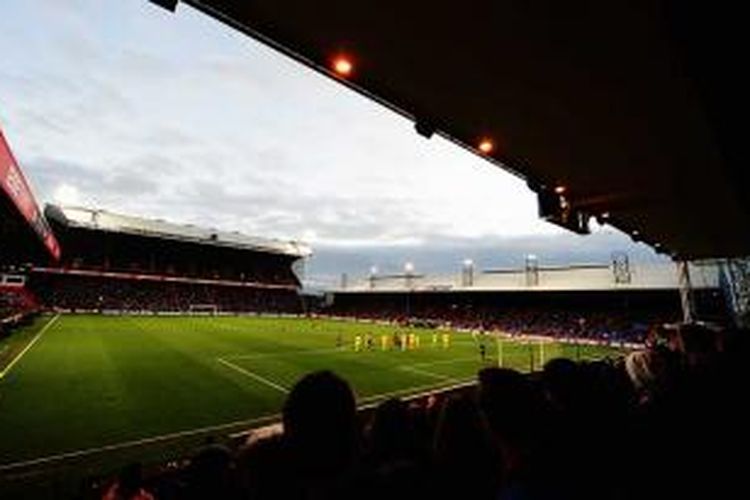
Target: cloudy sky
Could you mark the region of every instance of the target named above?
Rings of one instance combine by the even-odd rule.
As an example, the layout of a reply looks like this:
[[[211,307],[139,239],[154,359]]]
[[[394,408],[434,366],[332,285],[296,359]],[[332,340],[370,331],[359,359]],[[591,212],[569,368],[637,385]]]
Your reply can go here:
[[[0,18],[0,123],[41,202],[58,201],[272,237],[307,240],[317,253],[307,268],[310,279],[328,281],[342,272],[364,274],[372,264],[384,270],[396,269],[409,259],[423,272],[454,272],[463,258],[474,257],[479,266],[520,265],[526,253],[538,253],[542,262],[607,261],[612,250],[627,250],[634,260],[657,258],[645,246],[631,244],[628,238],[603,227],[583,239],[536,219],[535,199],[524,182],[439,138],[428,140],[416,135],[410,122],[184,5],[173,15],[143,0],[3,0]]]

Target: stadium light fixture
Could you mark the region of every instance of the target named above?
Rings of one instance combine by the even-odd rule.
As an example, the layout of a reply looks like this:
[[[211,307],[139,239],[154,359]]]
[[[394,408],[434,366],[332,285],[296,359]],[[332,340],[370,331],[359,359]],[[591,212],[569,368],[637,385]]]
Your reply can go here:
[[[474,263],[472,259],[466,258],[463,262],[464,267],[473,267]]]
[[[565,193],[567,189],[566,187],[562,185],[559,185],[555,187],[554,190],[556,194],[561,195]]]
[[[352,74],[354,67],[352,60],[346,56],[341,55],[334,58],[332,62],[332,67],[335,73],[342,77],[348,77]]]
[[[484,154],[488,154],[492,153],[495,148],[494,142],[488,138],[484,138],[479,142],[478,147],[479,151]]]
[[[374,266],[374,265],[370,267],[370,275],[373,276],[377,275],[378,271],[378,270],[377,266]]]
[[[411,262],[406,262],[404,266],[404,269],[405,273],[410,274],[414,272],[414,264]]]

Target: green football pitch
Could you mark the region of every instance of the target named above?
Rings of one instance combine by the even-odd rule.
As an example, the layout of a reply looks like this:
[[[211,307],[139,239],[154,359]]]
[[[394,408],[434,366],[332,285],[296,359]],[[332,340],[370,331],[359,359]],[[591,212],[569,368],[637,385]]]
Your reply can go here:
[[[276,419],[289,388],[306,372],[329,368],[350,382],[361,404],[372,403],[390,396],[402,396],[471,381],[482,366],[499,364],[526,371],[555,356],[598,358],[616,353],[612,348],[552,343],[486,340],[486,360],[480,360],[478,342],[471,334],[452,332],[447,346],[436,330],[398,328],[389,325],[322,319],[216,316],[133,316],[66,315],[41,317],[32,325],[0,341],[0,475],[22,467],[47,466],[111,452],[125,452],[137,458],[145,446],[216,435],[226,435]],[[381,346],[383,335],[391,340],[395,332],[419,336],[419,348],[403,350]],[[373,349],[354,350],[355,337],[367,338],[373,336]]]

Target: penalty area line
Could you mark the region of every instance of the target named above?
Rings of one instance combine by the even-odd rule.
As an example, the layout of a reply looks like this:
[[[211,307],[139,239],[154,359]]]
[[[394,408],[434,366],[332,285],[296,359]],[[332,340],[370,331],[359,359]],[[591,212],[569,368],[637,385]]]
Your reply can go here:
[[[471,357],[466,357],[430,362],[415,363],[405,366],[414,367],[428,367],[446,364],[453,364],[465,362],[470,361],[475,361],[478,359],[475,355]]]
[[[436,392],[440,392],[477,384],[475,377],[463,379],[458,378],[452,379],[446,379],[441,383],[410,387],[398,390],[376,394],[358,399],[357,404],[359,409],[364,409],[374,406],[383,399],[390,397],[399,396],[408,400],[413,398],[420,397]],[[451,385],[446,382],[453,382]]]
[[[57,314],[49,321],[47,323],[34,337],[8,365],[0,372],[0,380],[2,380],[21,359],[41,337],[57,320],[60,316],[60,314]]]
[[[251,371],[245,369],[241,367],[222,358],[216,358],[218,362],[235,371],[246,376],[264,384],[285,394],[289,392],[287,388],[274,382]]]
[[[220,359],[257,359],[278,358],[293,357],[297,356],[310,355],[339,352],[344,352],[347,350],[338,347],[336,348],[314,349],[302,349],[283,351],[270,352],[246,354],[231,354],[225,355]]]
[[[449,380],[453,378],[450,376],[434,372],[413,367],[409,365],[403,365],[398,367],[398,369],[409,372],[439,380]]]

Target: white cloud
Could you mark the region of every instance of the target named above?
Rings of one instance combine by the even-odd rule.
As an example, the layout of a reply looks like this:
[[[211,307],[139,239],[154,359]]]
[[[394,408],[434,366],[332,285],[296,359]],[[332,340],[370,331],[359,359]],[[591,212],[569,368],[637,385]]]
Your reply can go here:
[[[53,193],[53,200],[60,204],[80,206],[82,202],[81,196],[78,188],[69,184],[60,184],[55,189]]]

